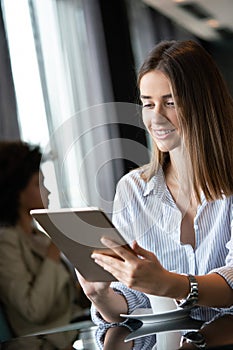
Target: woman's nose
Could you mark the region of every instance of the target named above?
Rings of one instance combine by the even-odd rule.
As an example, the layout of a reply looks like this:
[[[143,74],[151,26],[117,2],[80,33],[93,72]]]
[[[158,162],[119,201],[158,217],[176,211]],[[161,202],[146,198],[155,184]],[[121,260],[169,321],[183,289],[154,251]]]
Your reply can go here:
[[[152,112],[151,118],[156,122],[160,121],[165,118],[166,118],[164,114],[164,112],[161,106],[155,106]]]
[[[156,103],[154,107],[154,113],[157,115],[163,115],[164,111],[163,104],[161,103]]]
[[[47,194],[48,196],[51,192],[45,185],[44,187],[45,191]]]

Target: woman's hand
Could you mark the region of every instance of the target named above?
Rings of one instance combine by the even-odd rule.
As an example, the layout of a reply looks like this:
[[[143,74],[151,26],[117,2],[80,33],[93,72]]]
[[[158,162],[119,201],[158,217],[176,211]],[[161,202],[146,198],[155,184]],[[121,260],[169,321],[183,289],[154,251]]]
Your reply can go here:
[[[59,262],[60,260],[60,251],[57,247],[53,242],[51,242],[48,248],[47,255],[47,257],[51,259],[56,262]]]
[[[97,298],[98,296],[100,297],[105,295],[108,291],[110,286],[110,282],[90,282],[84,279],[80,273],[76,270],[77,276],[80,284],[83,289],[84,292],[89,299],[93,301],[93,299]]]
[[[91,301],[95,306],[104,319],[108,322],[119,322],[123,320],[120,316],[121,313],[128,313],[128,308],[127,303],[124,297],[114,292],[112,288],[110,288],[110,282],[88,282],[77,272],[78,279],[81,286],[82,286],[83,290],[86,295]]]
[[[103,244],[114,251],[114,252],[120,258],[116,258],[112,256],[98,253],[97,251],[92,254],[92,257],[95,261],[98,264],[113,275],[117,280],[129,287],[145,293],[157,295],[166,295],[167,284],[170,276],[170,271],[165,270],[153,253],[142,248],[134,241],[131,251],[123,246],[116,246],[116,243],[106,238],[102,238],[101,240]]]

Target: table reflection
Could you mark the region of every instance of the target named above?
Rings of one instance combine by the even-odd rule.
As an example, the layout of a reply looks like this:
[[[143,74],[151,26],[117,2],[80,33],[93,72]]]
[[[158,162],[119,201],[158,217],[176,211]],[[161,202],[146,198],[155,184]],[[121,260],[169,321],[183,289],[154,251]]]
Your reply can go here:
[[[95,333],[97,327],[90,321],[85,321],[83,322],[73,323],[66,326],[44,331],[36,334],[14,338],[0,344],[0,350],[66,350],[70,350],[74,349],[81,350],[98,350],[95,340]]]
[[[233,315],[225,315],[208,324],[204,324],[200,331],[204,336],[207,344],[206,349],[233,349]],[[105,339],[104,346],[104,350],[128,350],[133,349],[133,343],[132,341],[125,343],[124,340],[130,333],[130,331],[123,327],[116,327],[108,330]],[[178,349],[198,349],[194,345],[184,342]],[[162,349],[165,350],[171,350],[169,349]],[[147,350],[152,350],[151,348]]]
[[[51,350],[74,350],[98,350],[98,348],[95,339],[95,334],[97,327],[91,322],[78,322],[80,323],[70,325],[38,334],[24,337],[14,338],[6,342],[0,343],[0,350]],[[206,349],[233,349],[233,315],[225,315],[210,323],[205,325],[199,330],[205,337],[207,345]],[[103,350],[129,350],[133,348],[133,341],[125,342],[125,338],[131,333],[126,327],[115,327],[109,329],[106,334],[104,344]],[[194,345],[188,344],[184,342],[178,349],[197,349]]]
[[[209,348],[224,349],[224,346],[228,346],[225,348],[233,349],[233,316],[231,315],[226,315],[217,319],[213,322],[204,326],[200,331],[204,336],[207,344],[207,349]],[[179,348],[182,349],[192,349],[195,347],[190,347],[190,344],[183,344],[183,346]]]

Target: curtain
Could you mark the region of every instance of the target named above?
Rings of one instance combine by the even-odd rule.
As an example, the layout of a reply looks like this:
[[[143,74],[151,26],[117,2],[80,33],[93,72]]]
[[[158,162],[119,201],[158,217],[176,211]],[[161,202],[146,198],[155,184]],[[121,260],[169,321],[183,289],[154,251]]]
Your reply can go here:
[[[43,92],[46,105],[47,122],[49,127],[50,137],[45,153],[50,153],[54,161],[61,203],[61,207],[78,206],[98,206],[110,213],[115,190],[116,183],[123,171],[121,161],[115,166],[114,158],[121,159],[121,142],[118,136],[118,130],[115,126],[117,122],[115,107],[105,102],[112,99],[112,90],[101,20],[97,1],[65,0],[52,1],[30,0],[31,17],[35,40]]]
[[[7,41],[2,12],[2,8],[0,7],[0,63],[0,126],[0,140],[9,139],[19,139],[20,135],[17,116],[17,109],[16,100],[13,81]]]

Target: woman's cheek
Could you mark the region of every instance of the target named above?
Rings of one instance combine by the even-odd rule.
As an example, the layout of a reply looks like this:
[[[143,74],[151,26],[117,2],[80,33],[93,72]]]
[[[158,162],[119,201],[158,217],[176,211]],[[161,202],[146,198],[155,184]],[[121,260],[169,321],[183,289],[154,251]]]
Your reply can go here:
[[[150,132],[151,118],[151,113],[148,112],[150,111],[143,111],[142,114],[142,119],[145,126],[148,131]]]

